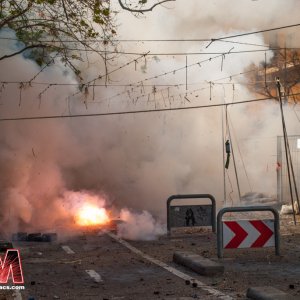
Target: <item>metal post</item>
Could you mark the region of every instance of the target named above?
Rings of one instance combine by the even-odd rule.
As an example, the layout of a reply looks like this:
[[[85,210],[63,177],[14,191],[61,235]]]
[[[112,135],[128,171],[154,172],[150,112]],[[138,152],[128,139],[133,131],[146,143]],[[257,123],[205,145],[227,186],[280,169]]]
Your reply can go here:
[[[281,141],[281,137],[279,136],[277,136],[277,164],[281,164],[279,165],[277,165],[277,201],[282,203],[282,189],[283,191],[282,182],[282,167],[283,169],[282,160],[282,156]]]
[[[231,141],[231,149],[233,161],[235,174],[239,198],[239,203],[241,200],[241,194],[239,181],[237,171],[236,162],[234,152],[233,145],[233,141],[231,137],[230,128],[230,126],[228,120],[228,109],[226,105],[226,120],[228,132],[230,143]]]
[[[282,100],[281,93],[281,86],[280,81],[278,76],[276,79],[276,83],[278,91],[278,96],[280,105],[280,109],[282,122],[283,133],[285,148],[285,152],[287,167],[289,183],[289,186],[291,198],[292,211],[293,210],[294,223],[296,226],[296,218],[294,204],[292,187],[290,169],[290,163],[292,166],[292,162],[289,161],[290,155],[288,154],[289,148],[289,143],[286,128],[283,110]]]
[[[224,110],[225,109],[221,108],[221,112],[222,120],[221,118],[222,124],[222,146],[223,164],[223,183],[224,199],[224,203],[225,205],[227,201],[226,196],[226,181],[225,174],[226,176],[225,165],[225,152],[224,145],[225,141],[224,130]],[[225,103],[225,97],[224,99],[224,105]]]

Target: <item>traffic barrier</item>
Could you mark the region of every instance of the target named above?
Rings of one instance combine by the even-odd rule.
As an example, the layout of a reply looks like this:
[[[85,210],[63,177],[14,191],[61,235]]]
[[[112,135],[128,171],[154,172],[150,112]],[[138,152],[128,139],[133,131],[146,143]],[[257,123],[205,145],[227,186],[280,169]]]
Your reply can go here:
[[[212,231],[216,233],[216,203],[215,199],[212,195],[208,194],[187,194],[185,195],[174,195],[170,196],[167,200],[167,227],[168,235],[170,235],[172,227],[178,227],[201,226],[212,226]],[[171,202],[176,199],[210,199],[211,203],[210,205],[177,205],[171,206]]]
[[[223,257],[223,249],[238,248],[251,248],[270,247],[275,246],[275,251],[276,255],[280,255],[280,251],[279,249],[280,245],[279,228],[279,214],[274,208],[267,206],[253,206],[249,207],[228,207],[220,210],[217,216],[217,249],[219,258]],[[232,213],[239,212],[251,212],[254,211],[269,211],[273,213],[274,219],[272,220],[244,220],[222,221],[222,218],[225,213],[232,212]]]

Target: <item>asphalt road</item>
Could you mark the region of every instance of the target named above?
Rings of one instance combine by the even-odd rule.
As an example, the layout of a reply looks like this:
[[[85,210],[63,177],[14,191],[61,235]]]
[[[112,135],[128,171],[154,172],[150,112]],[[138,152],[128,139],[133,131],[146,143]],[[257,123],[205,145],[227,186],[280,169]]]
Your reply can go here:
[[[89,299],[189,299],[216,299],[213,295],[204,290],[194,286],[192,280],[189,285],[185,280],[154,264],[142,256],[133,252],[107,234],[93,231],[74,236],[62,242],[54,243],[25,242],[14,245],[20,250],[26,289],[20,293],[12,295],[8,292],[5,299]]]
[[[77,233],[70,237],[53,243],[23,242],[14,245],[21,253],[26,290],[18,293],[0,291],[0,300],[43,299],[165,299],[173,300],[178,299],[246,299],[246,292],[248,287],[267,285],[280,289],[300,299],[300,225],[294,226],[289,219],[282,221],[281,232],[281,256],[276,256],[273,248],[267,249],[225,251],[223,260],[218,260],[216,253],[216,236],[209,230],[175,232],[171,238],[164,236],[155,241],[128,241],[118,240],[114,234],[99,232],[99,230]],[[225,267],[225,274],[212,277],[206,277],[198,275],[191,271],[172,262],[173,253],[179,250],[191,251],[216,261],[221,261]]]

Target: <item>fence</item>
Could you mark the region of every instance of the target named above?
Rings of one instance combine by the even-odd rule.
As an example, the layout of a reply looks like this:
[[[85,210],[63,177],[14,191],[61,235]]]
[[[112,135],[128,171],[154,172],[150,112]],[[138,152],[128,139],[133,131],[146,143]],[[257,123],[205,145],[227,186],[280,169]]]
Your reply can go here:
[[[278,136],[277,139],[277,198],[281,203],[285,203],[290,204],[291,202],[291,197],[289,188],[287,167],[285,149],[283,136]],[[288,137],[289,144],[292,161],[294,169],[295,177],[296,182],[298,191],[300,191],[300,135],[294,135]]]

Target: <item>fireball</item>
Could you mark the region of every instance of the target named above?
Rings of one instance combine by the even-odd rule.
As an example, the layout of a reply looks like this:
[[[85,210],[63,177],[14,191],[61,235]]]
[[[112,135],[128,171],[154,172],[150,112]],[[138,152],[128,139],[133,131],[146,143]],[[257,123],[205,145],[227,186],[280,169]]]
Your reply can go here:
[[[80,208],[75,216],[75,220],[78,225],[83,226],[89,226],[102,225],[106,224],[110,221],[109,216],[105,208],[100,208],[94,205],[90,204],[86,204]]]

